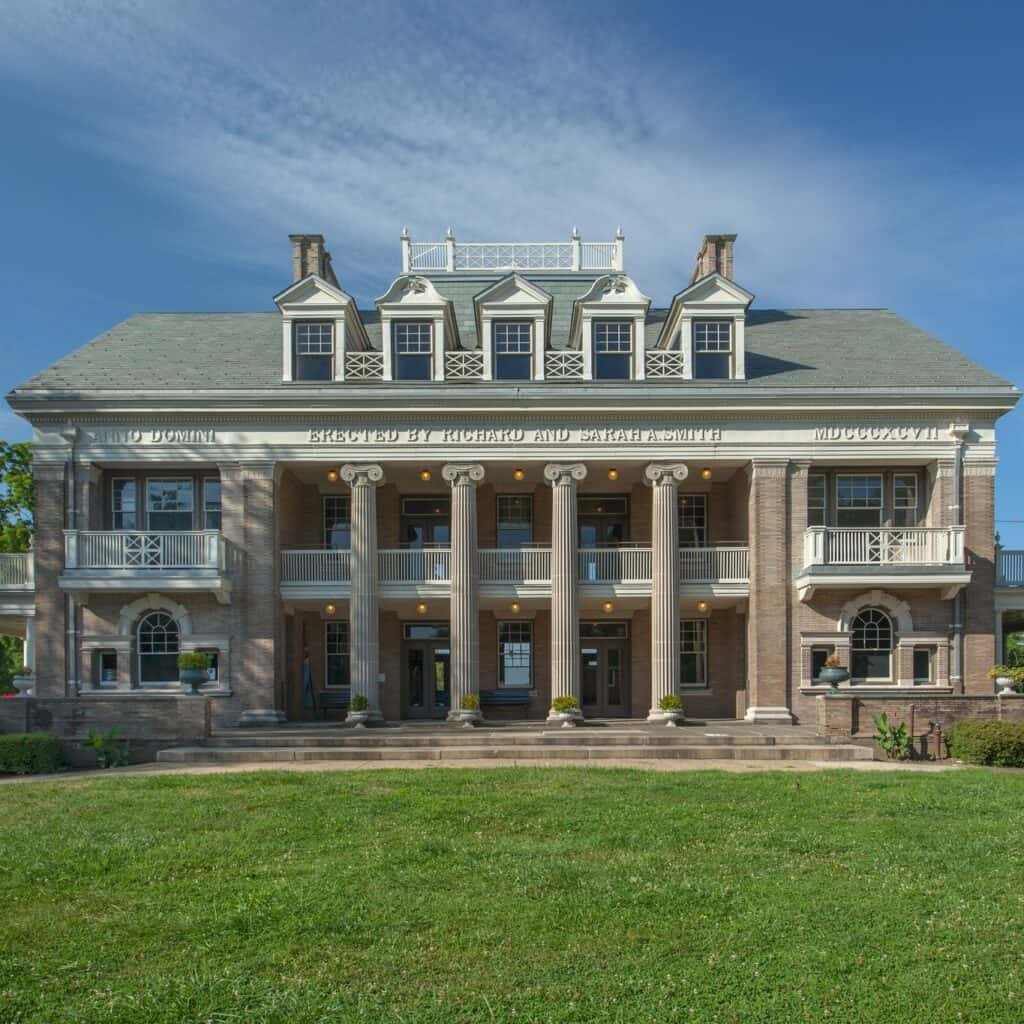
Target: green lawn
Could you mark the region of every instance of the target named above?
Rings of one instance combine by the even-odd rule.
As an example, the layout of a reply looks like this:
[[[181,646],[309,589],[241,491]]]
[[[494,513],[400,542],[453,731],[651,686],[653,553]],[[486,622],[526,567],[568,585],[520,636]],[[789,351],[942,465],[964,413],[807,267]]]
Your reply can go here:
[[[1024,1018],[1024,775],[969,770],[942,774],[825,772],[813,774],[668,773],[586,769],[438,770],[118,778],[0,786],[0,1022],[67,1022],[412,1022],[569,1021],[577,1022],[1020,1021]]]

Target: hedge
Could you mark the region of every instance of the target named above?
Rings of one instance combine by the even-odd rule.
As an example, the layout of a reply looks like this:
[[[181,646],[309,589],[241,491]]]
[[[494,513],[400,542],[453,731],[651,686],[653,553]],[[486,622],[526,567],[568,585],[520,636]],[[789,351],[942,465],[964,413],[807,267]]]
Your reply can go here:
[[[56,772],[65,766],[62,743],[56,736],[44,733],[16,733],[0,735],[0,773],[10,773],[22,775]]]
[[[1024,767],[1024,721],[976,720],[966,720],[951,723],[946,735],[946,742],[950,755],[965,762],[984,765],[1008,767]]]

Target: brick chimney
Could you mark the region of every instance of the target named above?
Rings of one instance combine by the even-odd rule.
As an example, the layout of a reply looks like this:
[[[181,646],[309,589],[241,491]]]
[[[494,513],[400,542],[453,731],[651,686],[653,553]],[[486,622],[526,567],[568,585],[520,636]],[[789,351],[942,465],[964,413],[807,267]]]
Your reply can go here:
[[[311,274],[315,274],[338,288],[338,281],[333,271],[330,253],[326,250],[324,236],[320,234],[293,234],[288,236],[292,243],[293,281],[299,281]]]
[[[690,284],[716,272],[729,280],[733,280],[733,248],[737,234],[717,234],[715,235],[705,235],[702,246],[696,258],[696,264]]]

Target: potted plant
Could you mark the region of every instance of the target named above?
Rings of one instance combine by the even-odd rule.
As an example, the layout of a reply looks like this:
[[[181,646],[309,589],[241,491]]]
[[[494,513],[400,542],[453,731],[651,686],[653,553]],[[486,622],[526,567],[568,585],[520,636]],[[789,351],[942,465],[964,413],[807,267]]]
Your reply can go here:
[[[1017,680],[1014,675],[1020,671],[1008,666],[999,664],[992,667],[987,674],[989,678],[994,680],[999,689],[997,694],[1002,695],[1013,695],[1015,692],[1014,685]]]
[[[667,727],[676,727],[679,721],[684,719],[684,708],[681,700],[676,694],[669,694],[662,697],[658,703],[658,711],[648,716],[648,721],[664,723]]]
[[[351,697],[346,718],[346,722],[357,728],[365,728],[371,714],[368,698],[363,694],[356,694]]]
[[[480,698],[475,694],[466,694],[461,697],[459,710],[456,711],[452,717],[454,721],[461,723],[466,728],[472,728],[483,723]]]
[[[34,673],[31,668],[23,664],[17,670],[12,679],[13,684],[18,691],[19,697],[31,697],[34,686]]]
[[[210,664],[209,655],[199,652],[186,652],[179,655],[177,661],[179,672],[179,679],[183,686],[190,687],[191,695],[198,695],[202,685],[208,681],[208,672]]]
[[[579,707],[579,702],[575,697],[568,695],[554,697],[547,719],[549,723],[560,723],[562,728],[574,727],[582,717]]]
[[[833,655],[826,659],[823,667],[819,672],[817,679],[820,682],[829,684],[833,690],[838,690],[839,683],[847,681],[850,677],[848,670],[843,666],[837,656]]]

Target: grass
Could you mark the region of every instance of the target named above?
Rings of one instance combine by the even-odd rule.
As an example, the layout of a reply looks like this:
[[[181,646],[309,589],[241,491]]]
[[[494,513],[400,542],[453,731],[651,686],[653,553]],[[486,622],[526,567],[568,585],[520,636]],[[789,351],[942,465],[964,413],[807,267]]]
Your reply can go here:
[[[1,1022],[174,1022],[573,1022],[1022,1021],[1024,1000],[1024,775],[968,770],[952,773],[680,774],[587,769],[437,770],[153,777],[13,785],[1,788],[0,1011]]]

